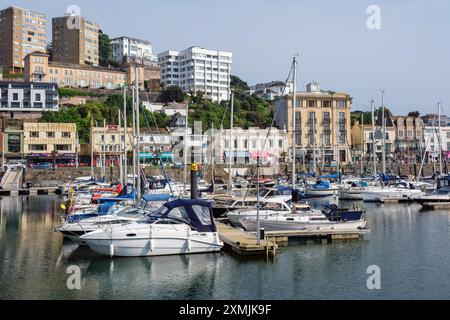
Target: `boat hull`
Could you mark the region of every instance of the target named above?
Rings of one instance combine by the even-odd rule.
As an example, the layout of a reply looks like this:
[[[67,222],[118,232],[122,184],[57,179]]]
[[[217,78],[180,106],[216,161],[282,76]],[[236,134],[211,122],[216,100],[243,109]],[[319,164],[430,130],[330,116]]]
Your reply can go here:
[[[269,221],[261,220],[260,223],[260,227],[265,229],[265,231],[296,231],[300,230],[321,231],[356,231],[361,230],[366,228],[366,222],[365,220],[334,223],[309,223],[297,222],[275,221]],[[241,223],[247,231],[251,232],[255,232],[257,229],[257,221],[252,219],[242,219]]]

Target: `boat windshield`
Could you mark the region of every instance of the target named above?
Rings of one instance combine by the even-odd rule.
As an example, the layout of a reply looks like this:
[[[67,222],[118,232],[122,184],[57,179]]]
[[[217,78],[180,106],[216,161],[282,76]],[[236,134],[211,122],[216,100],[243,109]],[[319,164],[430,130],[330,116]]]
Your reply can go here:
[[[169,210],[166,206],[162,206],[157,210],[153,212],[146,215],[144,219],[139,222],[143,223],[153,223],[164,216],[167,212]]]

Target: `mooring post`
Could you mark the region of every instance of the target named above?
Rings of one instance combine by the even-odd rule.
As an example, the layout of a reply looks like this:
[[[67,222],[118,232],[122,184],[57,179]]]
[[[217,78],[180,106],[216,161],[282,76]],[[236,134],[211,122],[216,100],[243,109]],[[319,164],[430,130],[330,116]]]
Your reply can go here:
[[[198,199],[198,171],[199,167],[198,164],[192,164],[191,169],[191,199],[195,200]]]

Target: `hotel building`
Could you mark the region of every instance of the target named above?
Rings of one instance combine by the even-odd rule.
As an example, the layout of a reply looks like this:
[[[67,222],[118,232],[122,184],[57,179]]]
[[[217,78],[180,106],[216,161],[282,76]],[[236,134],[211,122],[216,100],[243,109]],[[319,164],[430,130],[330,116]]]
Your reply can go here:
[[[177,85],[185,92],[192,92],[196,93],[200,91],[204,92],[205,96],[213,101],[218,102],[230,99],[231,91],[230,85],[231,79],[231,68],[233,56],[231,52],[217,51],[210,50],[198,47],[192,47],[182,51],[167,51],[158,55],[158,60],[161,71],[161,85],[168,86]]]
[[[297,151],[296,157],[300,162],[304,155],[305,161],[312,162],[315,152],[317,163],[330,164],[339,160],[340,163],[347,163],[351,161],[350,151],[351,143],[351,119],[350,115],[352,103],[352,98],[349,94],[329,91],[322,91],[318,83],[313,82],[307,85],[306,92],[298,92],[296,95],[296,124],[295,131]],[[277,101],[275,105],[277,109],[276,122],[279,129],[286,129],[288,132],[289,145],[292,146],[293,121],[293,114],[292,110],[294,97],[292,93]],[[292,156],[292,150],[289,155]]]
[[[0,11],[0,64],[11,73],[22,73],[24,66],[23,60],[26,55],[34,51],[46,52],[46,15],[26,9],[15,7],[10,7]]]
[[[62,17],[57,17],[52,19],[52,32],[53,40],[52,44],[53,50],[53,55],[52,60],[56,62],[65,63],[98,66],[99,64],[99,46],[98,42],[99,34],[99,25],[95,22],[86,18],[78,16],[66,16]]]

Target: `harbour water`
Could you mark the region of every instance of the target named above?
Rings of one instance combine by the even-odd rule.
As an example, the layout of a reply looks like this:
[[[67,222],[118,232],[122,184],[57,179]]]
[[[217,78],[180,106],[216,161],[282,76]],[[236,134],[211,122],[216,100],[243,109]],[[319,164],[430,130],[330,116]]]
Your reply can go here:
[[[63,240],[61,235],[51,230],[60,223],[60,198],[55,196],[0,198],[0,299],[264,299],[268,300],[295,299],[450,299],[450,214],[447,210],[435,211],[420,211],[420,206],[413,204],[366,204],[368,225],[372,232],[364,240],[327,243],[291,241],[290,245],[278,252],[274,261],[267,262],[263,259],[251,259],[239,257],[226,253],[146,258],[111,259],[97,256],[87,248],[82,248]],[[367,289],[367,267],[377,265],[381,270],[381,290],[371,290]],[[73,265],[81,268],[81,290],[69,290],[66,284],[68,277],[67,268]]]

